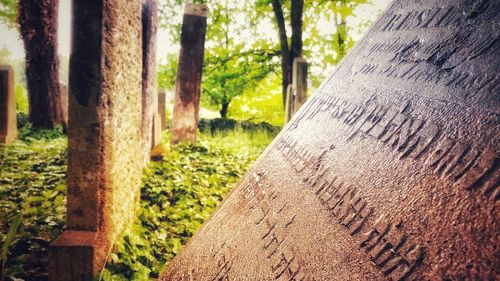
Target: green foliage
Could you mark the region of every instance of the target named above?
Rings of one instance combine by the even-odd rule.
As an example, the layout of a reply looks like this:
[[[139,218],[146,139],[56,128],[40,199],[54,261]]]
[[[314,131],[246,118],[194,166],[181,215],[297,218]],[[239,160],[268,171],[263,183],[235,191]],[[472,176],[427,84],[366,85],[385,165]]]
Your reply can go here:
[[[248,89],[241,95],[235,98],[229,109],[229,115],[235,119],[244,120],[250,120],[253,122],[267,122],[275,126],[282,126],[284,121],[284,115],[281,91],[281,78],[275,74],[271,74],[259,83],[252,89]]]
[[[17,84],[16,84],[15,88],[16,108],[17,112],[20,113],[28,114],[29,112],[29,105],[27,91],[23,85]]]
[[[2,262],[2,266],[0,276],[0,280],[4,281],[4,275],[5,273],[7,260],[8,250],[16,234],[22,218],[22,213],[18,213],[12,220],[11,226],[10,226],[8,231],[5,237],[5,239],[1,248],[0,255],[0,259]]]
[[[0,3],[0,23],[3,23],[10,27],[15,27],[17,23],[17,4],[18,0],[1,0]]]
[[[45,132],[24,133],[23,141],[17,141],[8,146],[0,145],[0,207],[0,244],[9,243],[8,254],[6,261],[6,277],[13,277],[25,280],[47,280],[47,268],[48,244],[61,233],[64,228],[66,197],[65,179],[66,167],[66,139],[57,132]],[[10,239],[6,234],[9,228],[6,222],[13,224],[11,219],[17,216],[22,216],[21,223],[10,243],[5,241]]]
[[[271,72],[278,68],[279,64],[277,46],[262,36],[258,36],[255,27],[256,22],[255,17],[251,16],[255,7],[252,2],[215,0],[206,2],[210,10],[208,21],[205,50],[202,90],[202,105],[217,110],[225,117],[227,109],[233,98],[242,94],[247,90],[254,87]],[[169,19],[163,26],[171,35],[175,43],[179,42],[180,35],[182,3],[181,1],[168,1],[161,5],[160,20]],[[178,54],[173,54],[168,56],[159,69],[158,79],[160,87],[167,88],[174,88],[178,62]],[[172,18],[178,18],[180,22],[172,21]]]

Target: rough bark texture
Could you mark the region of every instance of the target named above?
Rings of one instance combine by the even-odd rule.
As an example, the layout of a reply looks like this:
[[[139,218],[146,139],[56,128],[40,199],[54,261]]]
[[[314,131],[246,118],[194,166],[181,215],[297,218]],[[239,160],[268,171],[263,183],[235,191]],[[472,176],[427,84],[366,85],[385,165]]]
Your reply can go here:
[[[40,0],[36,1],[28,0],[20,0],[18,5],[19,11],[19,20],[20,32],[24,43],[26,58],[26,75],[28,90],[30,111],[28,115],[34,127],[47,128],[51,128],[58,124],[63,124],[63,116],[59,94],[59,63],[57,53],[58,5],[59,7],[59,0]]]
[[[157,15],[157,0],[142,0],[142,35],[143,49],[142,58],[143,62],[142,79],[142,133],[144,152],[144,157],[146,162],[148,161],[151,148],[155,145],[153,140],[159,139],[159,136],[153,135],[158,133],[158,131],[153,130],[153,120],[158,107],[158,100],[156,88],[156,61]]]
[[[2,65],[0,68],[0,143],[7,144],[13,141],[17,136],[16,104],[15,99],[15,91],[14,86],[15,82],[14,77],[14,73],[12,67]]]
[[[205,5],[193,4],[187,4],[183,20],[181,40],[181,47],[177,77],[175,101],[173,116],[173,126],[171,140],[172,143],[185,142],[195,143],[198,122],[199,106],[199,102],[201,90],[201,82],[204,52],[204,47],[207,24],[207,20],[206,16],[208,9]]]
[[[70,81],[68,147],[68,172],[67,231],[56,240],[51,250],[50,280],[82,280],[81,278],[94,275],[101,269],[109,249],[110,244],[135,217],[139,199],[139,190],[143,164],[143,150],[141,134],[142,108],[141,102],[142,78],[141,1],[117,0],[73,0],[73,42],[70,63]],[[76,254],[82,258],[75,259]]]
[[[290,64],[293,65],[294,59],[302,56],[303,47],[302,34],[302,25],[303,27],[302,18],[303,12],[304,0],[291,0],[291,25],[292,33],[291,37],[290,58]]]

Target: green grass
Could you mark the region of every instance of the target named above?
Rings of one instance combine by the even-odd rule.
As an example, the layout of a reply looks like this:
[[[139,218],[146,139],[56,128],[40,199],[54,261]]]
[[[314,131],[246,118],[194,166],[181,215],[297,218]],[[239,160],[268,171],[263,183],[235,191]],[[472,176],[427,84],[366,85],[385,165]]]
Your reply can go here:
[[[249,133],[239,130],[213,136],[201,134],[198,145],[181,145],[168,149],[163,162],[152,162],[144,170],[139,217],[114,245],[114,251],[100,277],[104,280],[148,280],[157,276],[180,250],[184,244],[200,227],[252,163],[272,140],[272,135],[257,132]],[[60,129],[49,131],[31,129],[27,124],[20,133],[21,139],[8,146],[0,146],[0,240],[0,246],[8,241],[8,253],[5,276],[18,278],[22,280],[47,280],[47,247],[64,229],[66,197],[65,175],[66,171],[66,148],[67,142]],[[22,221],[13,238],[6,236],[19,213],[22,217]]]
[[[23,280],[46,280],[47,257],[48,253],[47,248],[50,242],[58,236],[64,229],[66,194],[65,180],[66,176],[66,138],[56,131],[38,130],[32,134],[27,131],[21,131],[22,140],[7,146],[0,145],[0,246],[10,237],[6,234],[18,215],[23,219],[12,240],[8,242],[7,248],[9,253],[6,263],[5,275],[19,278]]]

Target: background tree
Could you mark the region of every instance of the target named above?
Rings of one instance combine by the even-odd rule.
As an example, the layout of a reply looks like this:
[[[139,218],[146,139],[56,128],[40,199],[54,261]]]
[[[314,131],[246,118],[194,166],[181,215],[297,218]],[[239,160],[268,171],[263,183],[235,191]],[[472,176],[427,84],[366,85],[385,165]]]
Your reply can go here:
[[[17,24],[17,4],[18,0],[2,0],[0,3],[0,23],[3,23],[10,27],[15,27]]]
[[[312,1],[268,0],[241,1],[237,0],[212,0],[207,3],[210,9],[209,15],[202,89],[202,106],[238,119],[251,119],[255,121],[265,121],[272,120],[273,124],[281,126],[283,118],[283,93],[291,79],[293,57],[302,54],[308,59],[311,83],[309,88],[313,91],[348,51],[362,32],[376,17],[377,13],[373,6],[368,5],[374,0],[316,0]],[[177,44],[180,34],[180,25],[184,1],[174,0],[160,1],[161,10],[160,17],[162,29],[168,31],[172,39],[172,44]],[[161,64],[158,79],[160,86],[169,89],[175,84],[175,77],[178,55],[172,54],[165,58]],[[228,111],[222,110],[229,99]],[[275,11],[279,11],[280,7],[282,16],[277,17]],[[360,16],[354,17],[362,9],[362,21]],[[277,8],[273,10],[273,2]],[[261,71],[267,72],[266,76]]]
[[[222,118],[226,118],[231,101],[236,97],[244,93],[246,89],[253,87],[275,69],[276,63],[274,59],[279,53],[265,40],[251,34],[248,36],[257,39],[252,41],[244,40],[241,34],[252,29],[250,20],[247,16],[253,8],[253,3],[243,3],[233,0],[216,0],[208,2],[210,13],[209,12],[205,49],[201,102],[206,106],[211,107],[217,110]],[[163,87],[171,87],[175,82],[174,76],[177,63],[172,62],[176,57],[172,56],[160,67],[159,82]],[[174,0],[162,4],[162,18],[175,16],[172,12],[178,10],[182,2]],[[180,25],[170,21],[163,24],[175,39],[180,35]]]
[[[286,99],[286,93],[288,85],[291,84],[292,78],[292,68],[294,59],[301,56],[303,51],[302,28],[303,24],[302,19],[304,4],[304,0],[290,0],[290,15],[291,37],[290,41],[287,34],[284,11],[284,7],[289,1],[271,0],[262,0],[256,3],[259,5],[265,5],[271,3],[278,29],[281,55],[282,87],[283,106]]]
[[[20,0],[18,6],[18,19],[21,36],[25,47],[26,65],[26,75],[30,108],[29,114],[29,118],[34,127],[45,128],[52,128],[57,124],[62,124],[63,121],[61,104],[59,94],[59,62],[57,54],[58,7],[59,5],[59,0],[40,0],[36,1],[28,0]]]

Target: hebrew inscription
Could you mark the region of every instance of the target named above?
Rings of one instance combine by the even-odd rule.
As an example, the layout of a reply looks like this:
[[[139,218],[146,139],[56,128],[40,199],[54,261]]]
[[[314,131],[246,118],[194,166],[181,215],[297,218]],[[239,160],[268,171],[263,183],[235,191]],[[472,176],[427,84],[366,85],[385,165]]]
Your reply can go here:
[[[500,276],[499,208],[500,187],[500,2],[489,0],[395,0],[309,101],[304,104],[214,215],[169,266],[160,280],[186,280],[188,275],[194,280],[495,280]],[[204,248],[225,253],[214,257]]]

